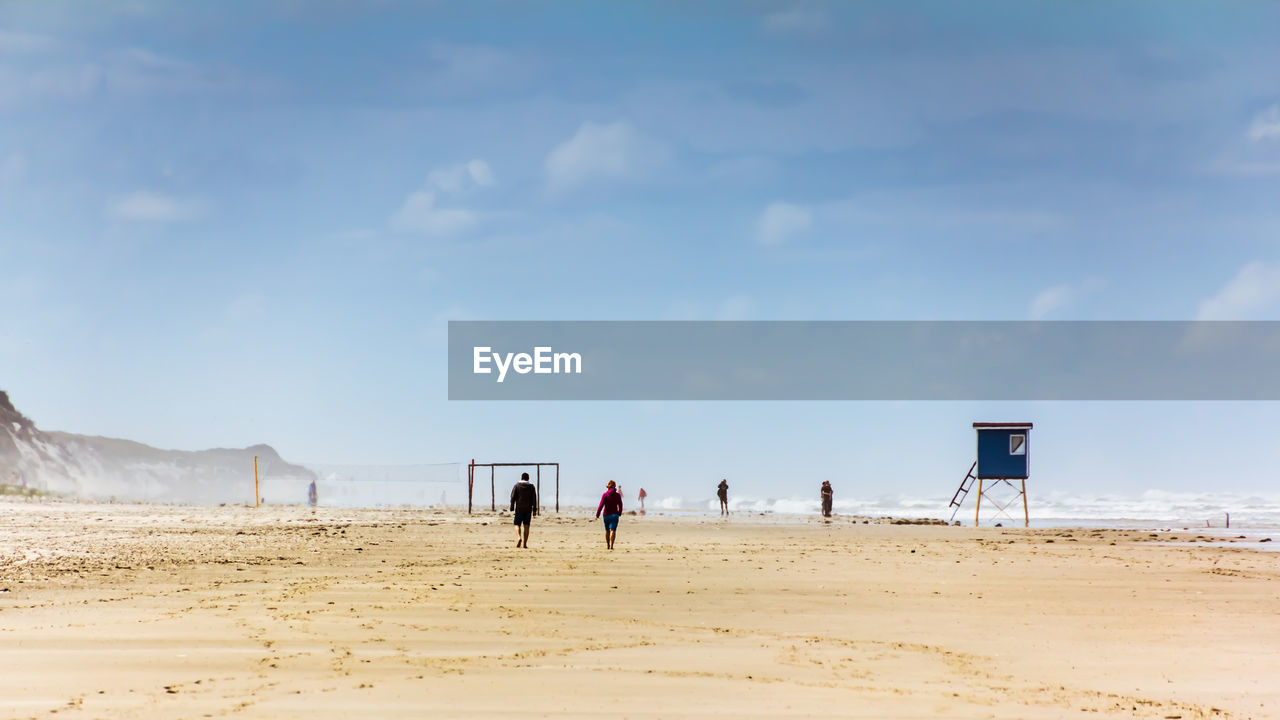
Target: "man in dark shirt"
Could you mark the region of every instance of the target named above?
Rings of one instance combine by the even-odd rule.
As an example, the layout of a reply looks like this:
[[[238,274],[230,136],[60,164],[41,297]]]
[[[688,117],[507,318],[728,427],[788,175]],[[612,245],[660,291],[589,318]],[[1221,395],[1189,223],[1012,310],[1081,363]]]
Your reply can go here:
[[[511,492],[511,499],[510,508],[514,514],[514,521],[517,537],[517,547],[527,547],[532,515],[537,514],[537,495],[536,488],[529,481],[528,472],[522,473],[521,480],[514,485]]]

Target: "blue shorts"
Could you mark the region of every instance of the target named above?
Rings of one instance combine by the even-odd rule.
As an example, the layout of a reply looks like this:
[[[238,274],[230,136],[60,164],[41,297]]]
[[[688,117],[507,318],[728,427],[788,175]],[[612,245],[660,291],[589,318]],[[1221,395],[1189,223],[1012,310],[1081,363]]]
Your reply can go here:
[[[609,514],[603,516],[605,530],[616,530],[621,515],[615,514]]]
[[[531,524],[532,513],[520,513],[518,512],[514,514],[514,525],[527,525]]]

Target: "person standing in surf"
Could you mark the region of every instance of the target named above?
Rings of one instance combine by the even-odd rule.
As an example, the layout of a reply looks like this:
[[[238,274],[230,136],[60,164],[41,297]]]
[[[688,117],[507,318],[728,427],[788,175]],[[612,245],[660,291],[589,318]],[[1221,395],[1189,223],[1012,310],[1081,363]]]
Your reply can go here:
[[[523,547],[527,548],[532,516],[537,514],[537,490],[529,480],[529,474],[526,472],[521,475],[521,480],[514,485],[511,492],[511,499],[510,508],[514,515],[514,521],[517,537],[517,548]]]
[[[729,512],[727,498],[728,486],[727,479],[722,479],[717,488],[717,495],[719,499],[721,514],[723,516],[728,516]]]
[[[829,481],[823,481],[820,492],[821,496],[822,517],[832,517],[833,495],[833,489]]]
[[[610,480],[597,508],[596,518],[600,518],[603,514],[606,544],[608,550],[612,550],[616,539],[617,528],[623,508],[622,495],[618,490],[614,481]]]

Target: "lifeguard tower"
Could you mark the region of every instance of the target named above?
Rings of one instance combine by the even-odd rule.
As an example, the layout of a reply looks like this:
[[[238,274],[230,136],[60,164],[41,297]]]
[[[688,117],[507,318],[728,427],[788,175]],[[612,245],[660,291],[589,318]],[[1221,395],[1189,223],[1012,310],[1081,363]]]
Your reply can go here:
[[[976,480],[977,488],[975,515],[975,526],[980,525],[984,498],[995,516],[1015,520],[1010,513],[1020,498],[1023,509],[1024,527],[1029,526],[1029,516],[1026,493],[1026,481],[1029,476],[1029,438],[1033,423],[998,423],[974,422],[977,439],[976,459],[952,499],[953,519]]]

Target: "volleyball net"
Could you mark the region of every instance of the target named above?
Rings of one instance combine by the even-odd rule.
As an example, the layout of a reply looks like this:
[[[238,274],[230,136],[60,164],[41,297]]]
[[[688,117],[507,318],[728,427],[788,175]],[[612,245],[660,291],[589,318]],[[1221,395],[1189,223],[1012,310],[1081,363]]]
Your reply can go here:
[[[314,463],[300,463],[315,474],[315,505],[332,507],[369,507],[402,506],[452,508],[466,508],[468,491],[466,465],[462,463],[449,463],[394,465],[345,465]],[[264,502],[272,504],[306,504],[310,502],[311,479],[291,478],[287,481],[264,481],[261,491]]]

